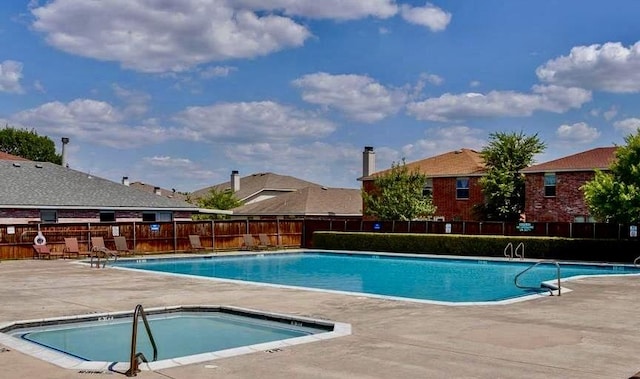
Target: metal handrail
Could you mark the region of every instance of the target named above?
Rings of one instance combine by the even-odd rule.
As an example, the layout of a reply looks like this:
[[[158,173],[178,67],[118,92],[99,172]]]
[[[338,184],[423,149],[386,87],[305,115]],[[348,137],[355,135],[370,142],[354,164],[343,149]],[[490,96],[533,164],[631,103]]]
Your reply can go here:
[[[525,269],[525,270],[516,275],[514,279],[514,283],[516,287],[525,289],[529,288],[538,289],[534,287],[523,286],[518,284],[518,278],[525,273],[537,266],[544,263],[553,264],[557,267],[557,289],[558,293],[557,296],[561,296],[561,283],[560,266],[558,262],[553,260],[542,260],[544,261],[539,261]],[[550,288],[545,288],[549,290],[551,295],[553,296],[553,290]]]
[[[141,316],[145,326],[146,331],[150,339],[153,349],[153,361],[157,360],[157,347],[154,339],[144,310],[141,304],[138,304],[135,308],[133,316],[133,322],[131,344],[130,367],[126,372],[125,375],[129,377],[136,376],[139,371],[140,373],[139,364],[139,359],[146,363],[149,362],[148,361],[142,352],[136,353],[137,341],[138,318]]]
[[[639,256],[635,258],[633,262],[634,266],[638,266],[638,261],[640,261],[640,256]]]
[[[517,258],[524,259],[525,251],[525,247],[524,242],[520,242],[515,249],[514,254],[515,257]],[[521,250],[521,254],[519,256],[518,251]]]
[[[503,252],[504,256],[510,259],[513,259],[514,254],[514,250],[513,245],[510,241],[505,247]],[[507,250],[511,250],[510,251],[508,254]]]

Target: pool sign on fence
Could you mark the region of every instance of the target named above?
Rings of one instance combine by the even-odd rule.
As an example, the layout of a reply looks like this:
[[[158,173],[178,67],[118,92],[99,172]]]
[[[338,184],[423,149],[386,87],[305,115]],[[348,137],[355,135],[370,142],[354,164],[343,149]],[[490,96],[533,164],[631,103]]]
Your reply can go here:
[[[520,222],[516,227],[517,230],[521,232],[529,232],[533,230],[534,228],[534,226],[530,223],[524,222]]]

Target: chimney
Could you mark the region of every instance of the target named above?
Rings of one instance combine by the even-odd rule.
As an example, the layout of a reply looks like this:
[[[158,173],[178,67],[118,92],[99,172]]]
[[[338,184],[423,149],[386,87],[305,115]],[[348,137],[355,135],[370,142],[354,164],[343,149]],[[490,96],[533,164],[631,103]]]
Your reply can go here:
[[[129,186],[130,184],[128,176],[123,176],[122,179],[122,184],[125,186]]]
[[[375,172],[375,153],[372,146],[365,146],[363,153],[363,174],[362,172],[363,177],[367,177]]]
[[[62,166],[69,168],[67,156],[66,146],[69,142],[69,138],[67,137],[63,137],[61,138],[62,146],[62,154],[61,152],[62,158]]]
[[[231,173],[230,183],[232,192],[234,193],[238,191],[240,188],[240,180],[239,171],[234,169]]]
[[[157,195],[161,195],[161,192],[160,187],[156,187],[158,186],[154,187],[154,193]]]

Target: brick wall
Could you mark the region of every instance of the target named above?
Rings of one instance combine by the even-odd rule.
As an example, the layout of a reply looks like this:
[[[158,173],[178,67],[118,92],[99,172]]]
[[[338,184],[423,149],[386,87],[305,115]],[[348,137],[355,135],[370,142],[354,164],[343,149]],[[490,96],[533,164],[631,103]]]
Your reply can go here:
[[[584,200],[583,192],[579,188],[586,182],[592,180],[594,176],[594,172],[576,172],[566,173],[556,172],[556,197],[544,197],[544,173],[527,174],[525,180],[525,212],[528,222],[574,222],[576,216],[588,217],[589,212]]]

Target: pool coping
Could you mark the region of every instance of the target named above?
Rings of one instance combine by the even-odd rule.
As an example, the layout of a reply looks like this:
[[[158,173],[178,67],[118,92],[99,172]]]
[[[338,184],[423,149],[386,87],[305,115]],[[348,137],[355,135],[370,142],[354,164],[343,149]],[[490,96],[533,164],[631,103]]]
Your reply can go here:
[[[320,333],[263,343],[168,359],[139,364],[139,370],[150,371],[199,363],[262,351],[271,351],[306,343],[315,342],[351,335],[351,325],[346,323],[300,316],[225,305],[175,305],[173,306],[150,308],[145,311],[157,313],[166,312],[178,312],[182,310],[197,308],[208,311],[223,310],[238,314],[255,316],[270,319],[277,319],[294,321],[326,327],[333,327],[333,330]],[[0,332],[0,344],[63,368],[90,372],[109,371],[124,373],[129,369],[130,362],[86,361],[14,336]],[[46,324],[58,322],[67,322],[91,318],[98,320],[102,318],[124,317],[134,314],[131,310],[114,312],[94,313],[61,317],[15,321],[0,324],[0,330],[13,327],[19,324]]]
[[[541,282],[541,287],[549,291],[500,300],[490,301],[460,302],[451,302],[366,293],[325,289],[250,281],[165,272],[144,270],[132,268],[113,266],[106,266],[113,269],[152,273],[158,275],[165,275],[239,284],[310,291],[389,300],[449,306],[494,306],[507,305],[552,296],[559,296],[563,293],[571,293],[572,289],[562,286],[559,291],[556,279]],[[322,252],[327,253],[357,255],[373,255],[397,257],[443,259],[502,262],[517,262],[534,264],[546,260],[529,258],[511,259],[504,257],[466,256],[431,254],[401,253],[395,253],[368,251],[353,251],[314,249],[288,249],[280,250],[238,251],[223,253],[190,254],[168,255],[149,257],[128,257],[121,260],[140,260],[198,258],[206,258],[244,256],[251,256],[305,253]],[[617,267],[636,267],[630,264],[580,261],[555,261],[560,264],[573,265],[595,265]],[[613,274],[579,275],[560,279],[561,283],[587,278],[605,276],[609,277],[622,276],[640,276],[640,273]],[[76,262],[83,264],[88,264],[88,262]]]

